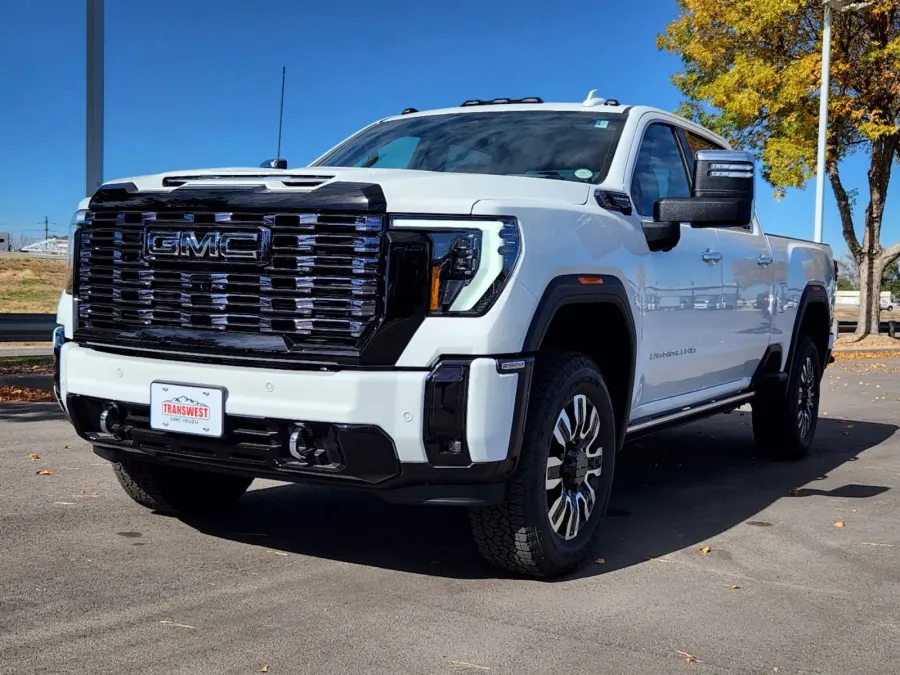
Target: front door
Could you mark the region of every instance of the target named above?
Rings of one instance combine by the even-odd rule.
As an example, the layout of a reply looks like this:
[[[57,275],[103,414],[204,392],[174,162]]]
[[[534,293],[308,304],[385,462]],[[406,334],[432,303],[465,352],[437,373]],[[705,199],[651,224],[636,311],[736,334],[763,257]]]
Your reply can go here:
[[[671,411],[679,406],[701,401],[727,380],[727,373],[721,371],[719,357],[726,348],[728,328],[721,320],[720,311],[723,286],[723,265],[716,228],[698,229],[682,224],[680,243],[669,252],[649,252],[637,272],[642,319],[638,345],[638,372],[642,375],[636,384],[632,420]],[[653,204],[663,197],[690,197],[687,163],[673,126],[654,122],[646,127],[634,166],[631,189],[636,225],[652,219]]]

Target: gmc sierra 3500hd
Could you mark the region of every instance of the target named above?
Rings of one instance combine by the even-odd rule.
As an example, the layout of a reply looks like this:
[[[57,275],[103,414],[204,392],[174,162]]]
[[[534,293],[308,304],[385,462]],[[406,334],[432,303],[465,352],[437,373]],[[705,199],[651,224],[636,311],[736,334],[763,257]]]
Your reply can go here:
[[[223,169],[174,172],[106,183],[79,206],[71,231],[69,280],[59,306],[57,395],[78,434],[109,460],[126,492],[141,505],[170,514],[229,507],[257,477],[367,489],[395,502],[469,506],[474,537],[487,560],[509,570],[546,578],[574,568],[589,555],[610,496],[616,456],[625,440],[752,403],[754,435],[761,451],[774,458],[799,458],[808,452],[816,430],[820,381],[835,339],[833,308],[835,270],[828,246],[764,234],[754,212],[754,159],[698,125],[659,110],[603,100],[592,93],[582,104],[552,104],[536,99],[468,101],[458,108],[421,112],[410,109],[366,127],[304,169]]]

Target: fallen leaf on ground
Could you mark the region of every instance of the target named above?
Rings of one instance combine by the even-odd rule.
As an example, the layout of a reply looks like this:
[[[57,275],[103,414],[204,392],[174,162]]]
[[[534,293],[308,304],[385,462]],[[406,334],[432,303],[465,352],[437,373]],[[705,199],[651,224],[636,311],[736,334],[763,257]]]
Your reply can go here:
[[[489,671],[491,669],[488,667],[479,665],[465,662],[455,661],[450,661],[451,665],[457,668],[464,668],[481,670],[485,671]]]
[[[36,475],[47,476],[51,476],[55,474],[52,471],[44,469],[40,469],[42,470],[35,471]]]
[[[845,527],[845,522],[843,521],[838,521],[834,523],[834,527],[837,528],[841,528]]]
[[[703,546],[698,549],[698,550],[705,555],[709,554],[712,550],[710,546]]]
[[[49,402],[54,400],[52,392],[43,390],[8,386],[0,386],[0,402]]]
[[[686,663],[693,663],[698,662],[695,656],[686,652],[680,651],[675,652],[682,657]]]
[[[263,673],[267,673],[269,668],[268,665],[262,665],[260,669],[260,672]]]
[[[65,445],[64,448],[66,450],[70,450],[71,448],[71,446],[69,445]]]
[[[597,564],[605,564],[605,559],[601,557],[601,558],[596,559],[595,562]]]
[[[742,588],[738,585],[731,585],[729,588],[732,590],[739,590]]]
[[[185,624],[171,621],[167,620],[161,620],[160,624],[172,627],[191,629],[195,629],[195,627],[190,625]]]
[[[37,461],[41,458],[35,453],[29,453],[28,458],[32,461]]]

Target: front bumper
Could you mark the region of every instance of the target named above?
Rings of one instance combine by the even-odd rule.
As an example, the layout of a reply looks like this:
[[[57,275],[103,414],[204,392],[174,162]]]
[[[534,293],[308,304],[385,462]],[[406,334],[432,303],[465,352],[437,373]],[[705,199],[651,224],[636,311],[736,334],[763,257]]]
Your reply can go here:
[[[430,370],[281,370],[175,362],[106,353],[67,342],[59,350],[59,396],[80,436],[95,445],[100,455],[112,460],[129,456],[153,462],[283,480],[337,484],[375,490],[392,501],[479,504],[502,499],[504,481],[514,468],[520,452],[532,362],[526,358],[473,358],[444,361]],[[154,380],[225,388],[226,435],[219,440],[149,429],[150,385]],[[100,413],[111,407],[118,424],[101,428]],[[297,453],[297,429],[305,440]]]

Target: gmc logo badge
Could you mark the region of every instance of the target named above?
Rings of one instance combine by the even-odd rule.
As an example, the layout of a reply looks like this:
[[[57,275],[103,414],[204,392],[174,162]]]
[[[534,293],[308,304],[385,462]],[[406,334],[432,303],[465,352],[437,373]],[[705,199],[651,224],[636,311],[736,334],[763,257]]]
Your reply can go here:
[[[270,231],[264,227],[251,230],[235,231],[214,231],[203,233],[192,231],[173,231],[147,230],[145,237],[145,254],[148,259],[217,260],[228,260],[250,262],[261,262],[267,259],[270,246]]]

